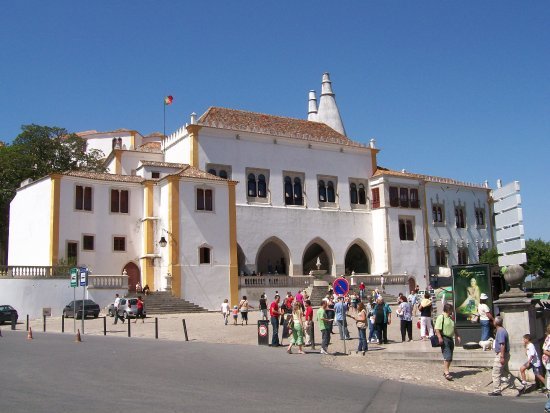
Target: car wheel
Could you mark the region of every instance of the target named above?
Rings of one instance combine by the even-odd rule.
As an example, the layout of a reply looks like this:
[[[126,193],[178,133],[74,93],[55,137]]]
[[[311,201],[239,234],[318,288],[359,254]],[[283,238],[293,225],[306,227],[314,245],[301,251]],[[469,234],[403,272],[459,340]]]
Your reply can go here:
[[[98,318],[99,314],[94,314],[93,317],[94,319]]]
[[[114,313],[113,311],[109,309],[108,312],[108,316],[110,317],[114,317]]]

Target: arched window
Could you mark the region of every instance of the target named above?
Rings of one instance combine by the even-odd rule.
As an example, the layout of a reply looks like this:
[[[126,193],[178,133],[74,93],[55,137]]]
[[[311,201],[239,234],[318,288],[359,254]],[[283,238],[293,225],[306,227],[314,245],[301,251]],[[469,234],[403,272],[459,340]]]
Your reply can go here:
[[[117,141],[118,148],[122,149],[122,138],[118,138]]]
[[[261,174],[258,177],[258,182],[257,186],[258,190],[258,197],[265,198],[267,197],[267,187],[265,175]]]
[[[320,202],[327,202],[327,190],[326,192],[325,182],[322,180],[321,179],[318,183],[319,201]]]
[[[256,180],[255,175],[251,173],[251,174],[248,175],[248,187],[247,189],[249,198],[250,197],[256,197],[257,195],[257,191]]]
[[[114,138],[112,140],[112,149],[115,149],[117,144],[117,140],[118,139]]]
[[[303,205],[303,200],[302,185],[301,180],[299,177],[295,177],[294,180],[294,204],[297,205]]]
[[[328,181],[327,186],[327,202],[332,203],[336,202],[335,201],[335,194],[334,185],[332,181]]]
[[[358,196],[357,187],[355,183],[351,183],[350,186],[350,202],[353,204],[357,204],[358,202]]]
[[[441,207],[437,207],[437,222],[443,222],[443,218],[442,209]]]
[[[209,168],[208,173],[213,175],[216,176],[217,174],[215,169],[210,169]]]
[[[359,184],[359,204],[364,205],[366,205],[366,194],[365,187],[363,184]]]
[[[285,202],[286,205],[293,205],[294,203],[293,189],[292,182],[290,177],[286,176],[284,179]]]
[[[227,171],[224,170],[220,170],[219,173],[219,177],[222,178],[226,179],[228,178],[228,174]]]

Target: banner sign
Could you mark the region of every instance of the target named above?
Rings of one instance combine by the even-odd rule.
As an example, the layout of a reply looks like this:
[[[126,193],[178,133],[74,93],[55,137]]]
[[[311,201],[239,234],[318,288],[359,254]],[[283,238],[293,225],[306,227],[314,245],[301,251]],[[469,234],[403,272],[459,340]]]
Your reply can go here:
[[[480,297],[483,292],[488,296],[487,305],[492,308],[491,274],[489,265],[485,264],[479,264],[475,265],[452,266],[454,306],[455,306],[456,324],[457,327],[478,327],[480,324],[472,322],[472,317],[478,314],[478,306],[480,302]]]

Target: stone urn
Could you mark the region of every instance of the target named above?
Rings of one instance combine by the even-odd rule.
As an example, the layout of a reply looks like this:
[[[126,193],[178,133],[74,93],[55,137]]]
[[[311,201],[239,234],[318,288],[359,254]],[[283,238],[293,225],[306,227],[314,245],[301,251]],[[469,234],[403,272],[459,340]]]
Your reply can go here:
[[[520,290],[520,286],[521,287],[525,278],[525,272],[524,268],[520,265],[515,264],[507,267],[503,274],[505,280],[511,288],[509,292],[502,294],[502,296],[528,296],[533,294],[531,293],[527,294]]]

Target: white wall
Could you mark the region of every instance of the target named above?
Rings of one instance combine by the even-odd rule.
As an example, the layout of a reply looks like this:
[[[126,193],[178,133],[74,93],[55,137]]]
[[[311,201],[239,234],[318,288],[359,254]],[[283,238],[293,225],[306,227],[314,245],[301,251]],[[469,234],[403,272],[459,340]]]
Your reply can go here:
[[[50,266],[50,221],[51,199],[51,180],[48,176],[19,190],[10,205],[9,253],[8,260],[8,265],[27,265]]]
[[[61,179],[60,210],[59,257],[66,259],[67,241],[73,241],[78,242],[78,264],[88,266],[94,274],[121,274],[126,263],[133,261],[139,266],[139,258],[142,252],[142,225],[140,221],[143,213],[143,186],[138,183],[103,181],[65,176]],[[120,189],[129,190],[129,214],[110,213],[110,189]],[[93,201],[92,212],[74,210],[75,185],[91,186],[93,193]],[[113,236],[126,236],[126,252],[113,251]],[[95,236],[95,251],[84,251],[82,243],[83,234]]]
[[[449,250],[448,261],[449,267],[458,264],[457,258],[459,243],[463,241],[469,243],[468,249],[469,253],[469,263],[478,263],[477,245],[483,243],[485,247],[493,247],[491,234],[493,230],[491,226],[492,220],[488,203],[489,189],[470,187],[439,183],[427,183],[426,188],[428,227],[428,233],[430,248],[430,265],[435,266],[435,258],[434,239],[438,244],[440,238]],[[444,205],[445,225],[441,226],[434,225],[432,218],[432,206],[435,202]],[[466,228],[456,228],[454,207],[460,204],[465,207],[466,215]],[[485,211],[485,219],[486,227],[478,228],[476,224],[475,207],[483,207]]]
[[[222,301],[229,296],[229,254],[230,250],[229,237],[229,223],[228,188],[226,182],[211,182],[199,183],[182,179],[180,183],[180,243],[182,287],[182,297],[197,304],[209,309],[217,309]],[[214,211],[196,211],[195,191],[197,187],[214,189]],[[199,250],[200,246],[207,246],[211,248],[211,264],[199,264]]]
[[[0,303],[12,305],[18,312],[19,318],[22,322],[28,313],[31,319],[42,317],[42,308],[51,308],[52,316],[61,317],[64,306],[73,300],[73,288],[71,288],[69,279],[0,279]],[[114,297],[116,293],[123,295],[127,293],[127,290],[95,289],[87,289],[87,293],[86,298],[91,299],[97,303],[103,311],[105,307],[114,301]],[[82,287],[76,287],[76,299],[82,299]]]

